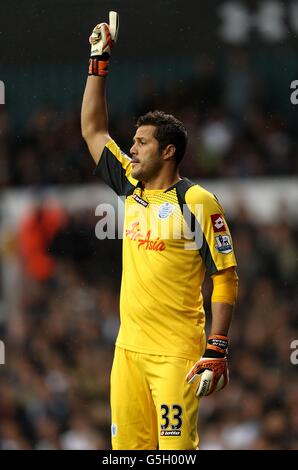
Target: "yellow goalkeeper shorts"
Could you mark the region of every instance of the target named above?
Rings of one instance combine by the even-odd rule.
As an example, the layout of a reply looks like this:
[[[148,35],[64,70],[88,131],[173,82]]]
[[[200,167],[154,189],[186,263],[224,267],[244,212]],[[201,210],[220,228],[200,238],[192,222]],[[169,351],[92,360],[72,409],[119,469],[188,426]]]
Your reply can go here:
[[[197,421],[199,401],[195,396],[195,386],[186,382],[186,376],[193,365],[194,361],[173,357],[146,354],[130,351],[116,347],[111,375],[112,450],[158,449],[173,450],[192,450],[198,447]]]

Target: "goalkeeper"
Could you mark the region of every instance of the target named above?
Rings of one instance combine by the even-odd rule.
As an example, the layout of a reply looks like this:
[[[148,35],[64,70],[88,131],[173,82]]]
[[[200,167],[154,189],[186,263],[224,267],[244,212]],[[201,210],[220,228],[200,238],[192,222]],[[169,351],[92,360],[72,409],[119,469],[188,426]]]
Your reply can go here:
[[[106,81],[109,70],[109,59],[118,34],[118,14],[110,12],[109,24],[101,23],[95,27],[89,39],[91,46],[88,76],[83,100],[81,121],[83,137],[96,164],[95,172],[119,195],[125,196],[125,208],[126,212],[123,242],[123,267],[120,302],[121,325],[117,339],[111,376],[112,449],[158,449],[189,450],[198,448],[197,418],[200,399],[224,388],[228,382],[228,333],[237,294],[238,277],[235,270],[236,264],[232,241],[222,208],[215,196],[200,186],[179,175],[179,164],[184,154],[187,142],[187,133],[182,123],[173,116],[159,111],[149,112],[138,119],[129,158],[109,135],[106,99]],[[205,340],[205,315],[203,306],[202,285],[206,273],[212,277],[213,284],[212,303],[212,323],[209,339]],[[167,225],[169,229],[166,236],[164,229]],[[181,230],[177,237],[177,227]]]

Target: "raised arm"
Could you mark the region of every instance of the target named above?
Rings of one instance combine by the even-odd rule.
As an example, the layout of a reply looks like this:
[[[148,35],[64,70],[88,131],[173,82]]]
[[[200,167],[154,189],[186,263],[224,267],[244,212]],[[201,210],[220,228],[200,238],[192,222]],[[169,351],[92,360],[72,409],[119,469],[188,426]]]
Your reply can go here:
[[[91,46],[91,57],[89,63],[88,76],[82,104],[81,117],[81,123],[82,135],[88,146],[90,152],[95,162],[98,163],[104,147],[110,138],[108,130],[108,116],[106,98],[106,79],[108,71],[109,60],[112,48],[117,39],[119,21],[117,12],[110,12],[109,19],[109,25],[105,23],[98,24],[93,30],[92,34],[89,39]]]
[[[104,147],[107,141],[110,139],[108,131],[108,121],[107,108],[105,94],[105,77],[88,76],[83,99],[81,115],[81,121],[82,135],[88,146],[91,155],[96,163],[98,163]]]

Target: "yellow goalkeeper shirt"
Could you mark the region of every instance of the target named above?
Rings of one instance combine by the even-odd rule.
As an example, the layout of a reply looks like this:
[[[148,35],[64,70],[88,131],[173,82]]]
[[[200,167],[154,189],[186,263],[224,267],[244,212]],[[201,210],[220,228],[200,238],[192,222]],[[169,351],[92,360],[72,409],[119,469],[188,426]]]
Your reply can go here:
[[[205,347],[205,318],[201,288],[206,271],[210,274],[236,265],[231,236],[223,214],[223,209],[213,194],[184,178],[166,190],[144,190],[141,184],[131,176],[131,159],[123,153],[114,141],[110,140],[106,145],[95,171],[119,195],[125,195],[125,215],[123,241],[123,266],[120,303],[120,328],[116,343],[119,347],[142,353],[180,357],[195,360],[201,355]]]

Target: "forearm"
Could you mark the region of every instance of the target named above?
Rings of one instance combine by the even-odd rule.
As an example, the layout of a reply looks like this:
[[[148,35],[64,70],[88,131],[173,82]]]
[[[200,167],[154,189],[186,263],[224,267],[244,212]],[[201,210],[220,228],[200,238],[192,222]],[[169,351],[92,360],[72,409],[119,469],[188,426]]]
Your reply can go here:
[[[104,134],[108,134],[108,118],[106,98],[106,81],[105,77],[100,77],[91,75],[87,79],[82,105],[81,118],[82,134],[86,141],[87,139],[98,133]]]
[[[227,336],[232,319],[233,314],[234,306],[226,303],[218,302],[214,302],[211,304],[212,310],[212,321],[210,335],[222,335]]]
[[[234,305],[237,297],[238,279],[234,266],[225,270],[220,271],[212,276],[213,282],[212,305],[212,321],[210,334],[207,341],[206,349],[202,357],[193,367],[187,376],[188,383],[192,383],[198,376],[202,376],[195,394],[199,397],[206,396],[225,387],[228,382],[228,369],[227,362],[228,334],[233,315]]]
[[[211,335],[217,334],[220,335],[227,335],[231,323],[235,303],[237,298],[238,288],[238,277],[234,266],[225,270],[220,271],[212,276],[213,284],[213,289],[211,301],[212,315]]]

